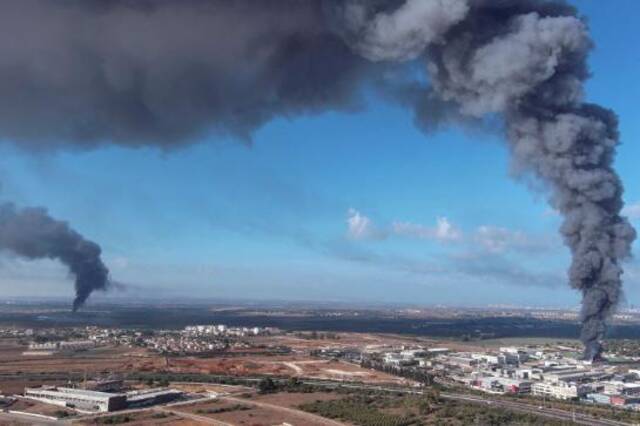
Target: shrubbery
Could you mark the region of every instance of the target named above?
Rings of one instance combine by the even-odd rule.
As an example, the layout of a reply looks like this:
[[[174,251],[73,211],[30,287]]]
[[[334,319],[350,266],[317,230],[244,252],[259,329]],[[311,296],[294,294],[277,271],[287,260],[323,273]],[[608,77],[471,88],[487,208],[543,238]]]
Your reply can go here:
[[[131,417],[127,415],[114,415],[116,416],[103,417],[99,417],[96,419],[96,423],[101,424],[118,424],[127,423],[133,420],[132,419]]]
[[[228,407],[224,407],[205,409],[200,409],[195,412],[201,414],[216,414],[229,412],[240,411],[246,411],[251,409],[251,407],[244,405],[240,404],[236,404]]]
[[[327,418],[338,419],[354,423],[363,426],[407,426],[416,424],[416,419],[410,415],[399,416],[385,413],[376,408],[364,399],[355,397],[338,400],[322,401],[317,401],[301,405],[301,409]]]

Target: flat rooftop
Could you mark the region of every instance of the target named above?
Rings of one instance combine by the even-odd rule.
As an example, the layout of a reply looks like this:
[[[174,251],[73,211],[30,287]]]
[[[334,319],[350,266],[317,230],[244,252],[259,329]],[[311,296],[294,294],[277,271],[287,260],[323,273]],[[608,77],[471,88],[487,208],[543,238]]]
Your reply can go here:
[[[61,387],[42,387],[40,388],[26,388],[24,392],[35,392],[53,394],[60,394],[72,396],[74,395],[78,396],[82,396],[96,398],[110,398],[116,396],[124,396],[124,394],[118,394],[103,392],[81,389]]]

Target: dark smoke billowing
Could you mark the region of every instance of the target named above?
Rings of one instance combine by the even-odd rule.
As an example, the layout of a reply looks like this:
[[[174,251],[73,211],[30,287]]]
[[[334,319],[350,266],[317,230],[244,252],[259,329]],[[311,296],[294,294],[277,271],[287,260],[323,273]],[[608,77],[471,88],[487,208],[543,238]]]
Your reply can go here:
[[[0,204],[0,250],[7,250],[27,259],[55,259],[66,265],[75,279],[76,296],[72,306],[74,311],[81,306],[94,290],[106,290],[109,285],[108,270],[100,259],[101,249],[97,244],[84,238],[66,223],[51,218],[43,208],[33,208],[17,209],[12,203]]]
[[[0,121],[0,136],[28,149],[43,150],[66,146],[86,148],[106,142],[132,146],[147,144],[167,148],[189,143],[211,132],[248,138],[258,126],[277,116],[292,116],[329,110],[350,110],[358,106],[363,87],[382,80],[413,106],[417,122],[427,129],[442,122],[474,120],[496,115],[503,118],[516,174],[535,178],[550,187],[552,205],[565,217],[561,231],[573,257],[569,275],[571,285],[583,293],[583,338],[588,359],[598,356],[607,320],[621,298],[621,261],[628,256],[636,233],[621,214],[623,185],[612,167],[618,135],[614,113],[583,101],[583,83],[588,76],[586,61],[591,45],[587,28],[574,9],[559,0],[268,0],[256,1],[156,0],[68,1],[8,0],[0,3]],[[429,83],[388,80],[394,70],[412,67],[421,62]]]

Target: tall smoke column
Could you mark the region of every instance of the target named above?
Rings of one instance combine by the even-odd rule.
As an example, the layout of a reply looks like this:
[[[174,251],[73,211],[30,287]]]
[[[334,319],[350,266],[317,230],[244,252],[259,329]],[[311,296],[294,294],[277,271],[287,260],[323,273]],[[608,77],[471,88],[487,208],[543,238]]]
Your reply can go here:
[[[561,2],[537,1],[452,0],[448,1],[409,0],[393,12],[375,13],[365,7],[365,2],[353,2],[348,6],[353,45],[371,60],[398,60],[417,57],[425,52],[425,59],[435,92],[441,100],[455,104],[455,114],[480,118],[488,114],[501,113],[504,117],[507,136],[513,155],[514,172],[519,175],[531,174],[551,188],[551,205],[565,218],[560,231],[572,254],[569,278],[571,286],[582,292],[582,324],[581,339],[585,345],[584,358],[591,360],[599,358],[607,320],[621,299],[622,275],[621,261],[629,256],[636,233],[625,217],[621,217],[623,186],[612,165],[618,140],[617,119],[611,111],[583,102],[583,82],[588,76],[586,60],[591,44],[585,23],[575,16],[575,11]],[[438,35],[425,31],[434,19],[440,27]]]
[[[100,257],[101,249],[96,243],[87,240],[74,230],[70,228],[68,224],[51,218],[45,209],[39,208],[31,208],[17,209],[12,203],[0,204],[0,250],[6,250],[27,259],[52,259],[59,260],[68,267],[70,272],[75,278],[76,297],[73,303],[73,311],[77,310],[86,300],[94,290],[106,290],[109,285],[109,274]]]
[[[40,0],[3,0],[0,9],[0,138],[32,151],[86,148],[111,143],[127,146],[151,145],[168,149],[197,141],[213,132],[248,139],[256,128],[276,117],[290,117],[330,110],[350,111],[362,104],[362,87],[383,80],[400,101],[414,107],[417,121],[424,129],[443,122],[472,121],[489,116],[503,117],[516,175],[541,181],[550,189],[552,205],[563,215],[562,235],[573,256],[569,274],[571,285],[583,293],[582,334],[587,359],[597,358],[608,318],[621,298],[621,261],[628,256],[636,233],[621,213],[623,187],[612,166],[618,139],[616,120],[611,112],[583,101],[583,84],[588,76],[586,61],[591,45],[586,26],[574,8],[559,0],[140,0],[70,0],[59,2]],[[423,60],[429,84],[387,77],[391,75],[412,75],[414,62]]]

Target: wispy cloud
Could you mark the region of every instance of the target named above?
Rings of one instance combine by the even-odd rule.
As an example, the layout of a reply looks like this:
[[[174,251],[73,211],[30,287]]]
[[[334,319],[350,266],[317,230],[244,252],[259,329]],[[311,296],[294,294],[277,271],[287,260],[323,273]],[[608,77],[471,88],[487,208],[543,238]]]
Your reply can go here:
[[[390,226],[379,226],[370,218],[352,207],[348,212],[347,225],[347,236],[353,240],[367,240],[397,237],[433,241],[440,243],[458,243],[466,246],[474,252],[481,250],[490,253],[505,253],[515,251],[532,253],[545,251],[557,246],[557,242],[554,238],[547,235],[534,235],[521,231],[493,225],[482,225],[467,234],[463,232],[461,228],[444,216],[436,218],[436,222],[433,226],[405,221],[393,221]]]
[[[541,254],[549,253],[559,246],[558,241],[549,235],[537,235],[494,225],[482,225],[466,233],[458,226],[444,216],[436,218],[435,224],[429,225],[404,221],[394,221],[388,226],[379,226],[370,218],[354,208],[348,210],[347,227],[347,239],[324,246],[325,254],[351,262],[369,265],[428,277],[436,280],[450,282],[489,282],[501,285],[508,285],[542,287],[554,287],[566,279],[562,271],[544,270],[531,270],[518,260],[518,254]],[[451,244],[455,251],[432,255],[429,259],[416,259],[408,256],[388,253],[382,254],[355,241],[379,240],[391,238],[405,238],[429,241],[441,244]]]
[[[518,230],[513,230],[502,227],[487,225],[478,227],[473,237],[474,242],[478,244],[490,253],[503,253],[511,251],[537,252],[551,249],[554,245],[552,241],[548,238],[538,236],[534,236]]]
[[[452,242],[461,241],[463,237],[462,231],[451,223],[446,217],[438,217],[435,226],[432,227],[408,222],[394,222],[391,227],[393,235],[396,235],[420,239],[435,240],[442,242]]]
[[[456,283],[474,285],[484,283],[498,285],[532,287],[544,287],[549,288],[558,286],[566,280],[562,271],[544,270],[534,271],[527,268],[501,254],[485,252],[467,252],[449,255],[435,255],[424,258],[416,258],[400,254],[380,253],[367,247],[348,240],[338,240],[327,242],[316,247],[326,255],[345,261],[355,263],[368,267],[400,272],[422,277],[429,282],[439,283]]]
[[[375,224],[372,219],[354,208],[350,208],[347,213],[347,236],[353,240],[360,240],[383,239],[394,236],[442,242],[454,242],[463,240],[463,232],[446,217],[438,217],[435,224],[431,226],[403,221],[394,221],[390,226],[380,227]]]
[[[535,287],[555,287],[567,280],[564,272],[559,270],[532,270],[523,266],[520,261],[515,261],[504,253],[484,251],[476,251],[453,254],[446,257],[448,269],[454,271],[462,276],[500,284]]]

